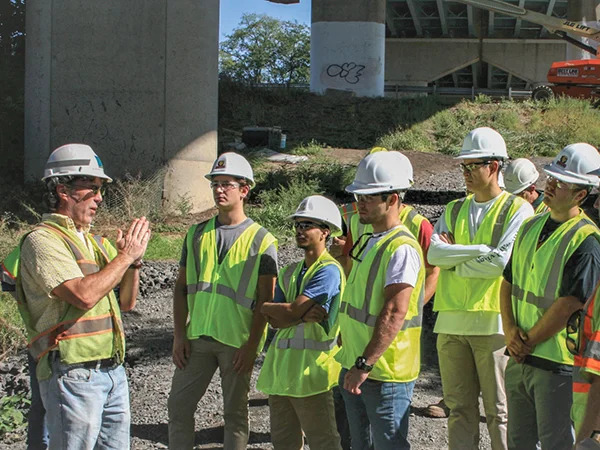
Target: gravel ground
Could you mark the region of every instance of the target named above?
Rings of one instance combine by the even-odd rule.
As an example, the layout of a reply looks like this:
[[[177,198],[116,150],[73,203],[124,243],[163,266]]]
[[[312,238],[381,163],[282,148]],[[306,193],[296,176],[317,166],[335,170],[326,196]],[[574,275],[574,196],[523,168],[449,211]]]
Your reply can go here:
[[[174,366],[171,361],[172,323],[171,291],[177,272],[177,263],[150,263],[143,270],[142,295],[135,310],[125,315],[128,349],[126,364],[131,389],[132,445],[133,450],[167,448],[167,400]],[[422,415],[423,409],[429,404],[437,402],[441,396],[441,385],[435,350],[435,337],[432,332],[433,318],[430,310],[426,309],[423,336],[422,372],[414,392],[410,429],[410,439],[415,450],[447,448],[447,419],[430,419]],[[420,212],[433,221],[438,218],[447,202],[464,194],[464,183],[456,165],[450,158],[439,155],[411,153],[409,156],[413,162],[416,182],[406,199],[407,203],[414,205]],[[196,441],[199,449],[222,449],[223,428],[222,395],[217,374],[199,405],[196,415]],[[248,448],[259,449],[271,449],[269,430],[269,415],[266,396],[252,388],[250,399],[250,442]],[[29,391],[25,355],[21,354],[0,364],[0,396]],[[0,443],[0,449],[25,449],[23,431],[5,437]],[[279,256],[281,265],[288,264],[301,258],[301,253],[290,244],[281,246]],[[491,448],[483,417],[481,427],[481,449]],[[253,386],[262,361],[261,355],[254,371]],[[536,161],[540,166],[544,161]]]

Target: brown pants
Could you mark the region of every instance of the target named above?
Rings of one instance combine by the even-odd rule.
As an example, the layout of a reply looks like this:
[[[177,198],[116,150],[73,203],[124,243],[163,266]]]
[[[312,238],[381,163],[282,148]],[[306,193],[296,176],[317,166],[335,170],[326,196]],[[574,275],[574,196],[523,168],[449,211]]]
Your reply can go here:
[[[493,450],[507,450],[507,405],[504,382],[504,375],[508,358],[504,354],[504,335],[476,336],[467,336],[439,334],[437,342],[438,355],[445,403],[450,409],[450,415],[448,420],[449,450],[477,450],[479,446],[479,394],[482,393],[487,425]]]
[[[168,401],[169,425],[169,449],[174,450],[191,450],[194,445],[194,431],[195,423],[194,416],[198,403],[206,391],[215,372],[219,367],[223,392],[225,429],[224,438],[224,450],[242,450],[246,449],[249,434],[248,419],[248,395],[250,383],[250,374],[241,376],[233,370],[233,357],[238,349],[223,344],[213,340],[197,339],[191,341],[191,354],[187,365],[183,370],[176,369],[173,377],[171,390]]]
[[[272,442],[275,450],[302,450],[304,445],[303,438],[303,431],[305,433],[311,450],[341,450],[340,439],[337,429],[332,391],[301,398],[271,395],[269,398]]]

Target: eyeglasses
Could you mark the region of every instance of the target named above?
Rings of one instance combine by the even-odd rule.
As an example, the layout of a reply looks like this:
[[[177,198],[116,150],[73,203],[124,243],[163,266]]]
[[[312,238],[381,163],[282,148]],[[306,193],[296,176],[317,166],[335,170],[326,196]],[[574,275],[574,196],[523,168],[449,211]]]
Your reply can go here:
[[[567,183],[559,180],[551,176],[548,176],[546,180],[546,184],[554,185],[556,188],[561,189],[567,189],[571,190],[580,189],[585,189],[584,187],[576,185],[571,183]]]
[[[463,172],[471,172],[477,168],[481,166],[489,165],[492,161],[484,161],[482,162],[475,162],[467,164],[461,163],[460,166]]]
[[[387,193],[367,194],[355,194],[357,193],[353,194],[356,201],[356,202],[360,202],[369,203],[375,200],[379,197],[381,198],[381,201],[386,201],[388,197],[391,194]]]
[[[359,237],[350,250],[349,255],[352,259],[360,263],[364,260],[360,257],[365,249],[368,243],[370,238],[372,237],[373,233],[363,233]]]
[[[233,189],[241,188],[241,184],[236,182],[222,181],[212,181],[210,184],[211,189],[215,190],[220,188],[224,191],[229,191]]]
[[[304,231],[316,228],[319,228],[323,229],[327,228],[327,226],[310,221],[303,221],[301,222],[294,222],[294,228],[297,230]]]
[[[575,356],[579,355],[580,339],[580,332],[581,318],[584,311],[582,310],[578,310],[573,313],[570,317],[567,322],[566,331],[567,334],[566,339],[566,346],[569,352]]]

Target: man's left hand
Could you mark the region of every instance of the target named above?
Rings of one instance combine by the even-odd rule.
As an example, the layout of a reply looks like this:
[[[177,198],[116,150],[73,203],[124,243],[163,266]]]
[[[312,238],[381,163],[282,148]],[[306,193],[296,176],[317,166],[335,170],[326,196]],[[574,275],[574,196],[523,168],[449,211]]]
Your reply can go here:
[[[362,392],[360,387],[368,377],[369,373],[365,371],[360,370],[353,366],[345,375],[343,388],[352,394],[356,395],[360,395]]]
[[[252,348],[247,344],[245,344],[238,349],[234,356],[233,360],[234,370],[240,375],[246,374],[251,372],[257,355],[256,349]]]

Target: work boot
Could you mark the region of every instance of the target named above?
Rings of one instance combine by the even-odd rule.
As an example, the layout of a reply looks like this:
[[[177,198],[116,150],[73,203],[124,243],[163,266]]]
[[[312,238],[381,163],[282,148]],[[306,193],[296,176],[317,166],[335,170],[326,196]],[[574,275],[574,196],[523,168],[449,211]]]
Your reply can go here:
[[[436,404],[432,404],[427,406],[424,413],[425,417],[438,418],[445,418],[449,417],[450,410],[446,405],[443,398]]]

